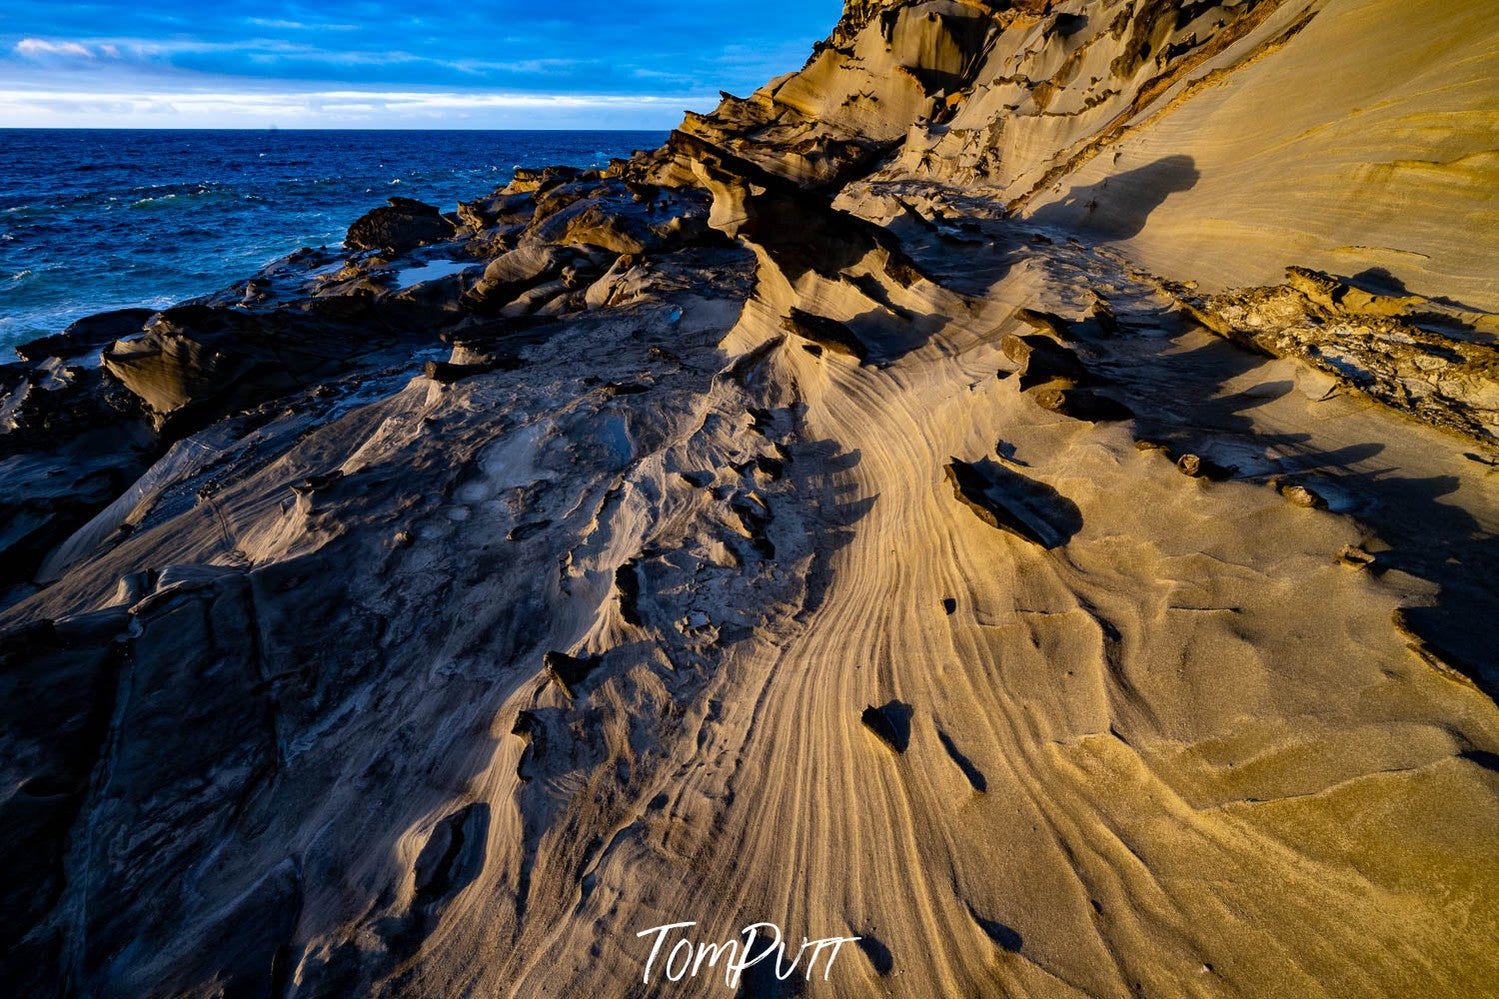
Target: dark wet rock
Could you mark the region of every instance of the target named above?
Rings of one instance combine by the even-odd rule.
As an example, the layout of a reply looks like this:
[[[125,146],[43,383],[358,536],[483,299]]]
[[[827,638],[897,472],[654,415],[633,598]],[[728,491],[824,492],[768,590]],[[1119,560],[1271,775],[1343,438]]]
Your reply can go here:
[[[48,553],[102,509],[149,466],[161,449],[142,402],[98,366],[43,369],[15,364],[0,368],[0,409],[6,416],[0,424],[0,602],[6,602],[32,580]]]
[[[957,498],[986,524],[1047,549],[1065,544],[1082,526],[1081,515],[1076,505],[1045,484],[1022,475],[987,459],[976,464],[953,458],[946,467],[945,472]]]
[[[490,817],[490,809],[487,803],[475,802],[445,817],[437,823],[414,864],[414,885],[417,905],[431,906],[438,900],[450,898],[472,883],[483,869],[486,851],[486,838]]]
[[[202,922],[192,927],[161,956],[179,962],[178,979],[168,993],[180,994],[195,980],[215,979],[223,996],[268,996],[287,989],[293,969],[287,966],[292,938],[302,910],[304,889],[297,861],[286,857],[220,911],[207,914]],[[147,992],[164,984],[150,979],[152,971],[136,979],[110,983],[93,994],[107,994],[112,989],[123,993],[136,989]]]
[[[453,223],[434,206],[408,198],[393,197],[388,200],[388,205],[373,210],[352,224],[345,239],[345,246],[352,251],[383,249],[398,252],[405,252],[427,244],[442,242],[453,238],[456,233]]]
[[[911,709],[897,700],[881,706],[867,706],[861,714],[861,723],[894,753],[903,754],[909,746]]]
[[[574,697],[578,688],[601,663],[601,657],[578,658],[558,651],[549,651],[544,658],[544,666],[549,676],[568,697]]]
[[[621,617],[627,624],[637,627],[643,626],[639,611],[639,601],[641,593],[641,585],[640,566],[638,560],[632,559],[619,566],[615,573],[615,589],[618,596]]]
[[[31,695],[3,699],[26,713],[5,723],[8,761],[46,778],[35,801],[12,798],[1,809],[25,805],[0,823],[0,836],[25,836],[36,861],[35,903],[44,905],[54,891],[47,880],[78,799],[68,797],[88,791],[90,832],[69,855],[68,891],[103,903],[70,910],[80,924],[75,967],[80,994],[179,993],[211,977],[265,986],[275,950],[286,942],[300,897],[294,867],[214,873],[221,895],[213,902],[182,890],[184,874],[217,849],[253,794],[277,769],[280,754],[274,703],[260,670],[253,589],[244,573],[203,566],[199,570],[162,572],[156,591],[129,610],[118,608],[7,637],[4,653],[21,656],[0,672],[5,682],[52,690],[47,699]],[[33,945],[47,937],[43,926],[29,937]],[[31,901],[7,912],[31,912]]]
[[[129,661],[127,649],[119,641],[130,625],[123,607],[56,622],[44,621],[0,636],[0,777],[10,791],[0,802],[0,848],[7,857],[22,858],[0,887],[0,952],[10,951],[52,908],[65,884],[63,861],[69,832],[87,793],[90,776],[103,750],[119,677]],[[5,975],[14,989],[18,979]]]

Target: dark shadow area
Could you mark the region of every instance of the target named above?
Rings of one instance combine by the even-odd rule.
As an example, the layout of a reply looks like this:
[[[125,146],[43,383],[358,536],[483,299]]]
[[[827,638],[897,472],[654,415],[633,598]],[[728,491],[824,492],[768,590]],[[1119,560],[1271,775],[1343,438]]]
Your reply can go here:
[[[1470,750],[1460,754],[1460,757],[1499,775],[1499,754],[1482,750]]]
[[[1004,923],[982,917],[974,908],[971,903],[965,903],[971,917],[981,930],[996,944],[1008,952],[1017,953],[1022,949],[1024,941],[1020,933]]]
[[[866,932],[859,935],[858,945],[877,974],[882,977],[886,976],[892,971],[894,966],[893,955],[887,946],[875,936]]]
[[[1145,166],[1110,177],[1093,185],[1072,188],[1062,200],[1045,205],[1030,216],[1033,223],[1065,230],[1084,232],[1110,240],[1126,240],[1138,235],[1143,229],[1152,213],[1172,195],[1192,189],[1201,178],[1194,159],[1186,155],[1172,155]]]
[[[1397,297],[1417,296],[1441,307],[1482,315],[1495,315],[1488,310],[1445,296],[1428,296],[1407,287],[1404,281],[1384,267],[1372,267],[1345,279],[1350,286],[1375,294]],[[1454,317],[1438,315],[1437,318],[1466,329],[1472,328]]]
[[[1406,608],[1406,623],[1432,653],[1479,684],[1492,697],[1499,688],[1499,540],[1465,509],[1445,499],[1459,488],[1460,479],[1446,475],[1417,476],[1394,464],[1369,465],[1389,450],[1378,439],[1320,449],[1308,433],[1275,433],[1257,429],[1250,410],[1287,394],[1288,382],[1272,382],[1245,392],[1222,395],[1222,387],[1264,365],[1264,358],[1217,338],[1191,350],[1171,352],[1178,340],[1174,337],[1137,337],[1116,345],[1137,351],[1131,364],[1112,363],[1109,367],[1137,411],[1136,436],[1165,446],[1169,454],[1199,453],[1234,471],[1235,477],[1268,483],[1272,477],[1304,485],[1323,497],[1332,511],[1352,517],[1382,545],[1370,542],[1375,555],[1370,572],[1401,571],[1433,582],[1442,588],[1435,606]]]
[[[911,736],[911,720],[913,716],[913,709],[910,705],[898,700],[891,700],[881,707],[869,706],[862,712],[861,721],[871,732],[897,754],[902,754],[908,749]]]
[[[777,972],[777,954],[746,968],[742,975],[739,988],[735,994],[737,999],[790,999],[804,994],[806,990],[806,976],[800,967],[786,979],[779,979]]]
[[[786,473],[799,495],[819,497],[815,505],[820,517],[816,535],[817,554],[806,576],[807,591],[798,618],[804,618],[820,608],[832,583],[831,555],[851,542],[854,537],[853,525],[866,516],[879,497],[851,498],[857,487],[839,479],[840,475],[855,468],[862,459],[859,450],[845,451],[834,441],[824,440],[796,445],[795,460],[786,466]]]
[[[980,793],[987,793],[987,780],[981,771],[961,752],[948,734],[939,728],[938,737],[946,752],[963,774],[973,788]]]

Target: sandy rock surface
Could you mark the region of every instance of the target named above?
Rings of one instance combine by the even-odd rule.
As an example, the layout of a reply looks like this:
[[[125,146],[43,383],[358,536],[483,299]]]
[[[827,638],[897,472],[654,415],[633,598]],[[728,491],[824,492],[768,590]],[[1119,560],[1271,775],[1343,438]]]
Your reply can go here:
[[[802,70],[685,122],[665,146],[597,171],[533,168],[448,214],[408,201],[373,210],[339,253],[304,251],[217,295],[156,314],[103,317],[29,346],[2,372],[0,842],[14,862],[0,905],[0,975],[19,996],[708,995],[723,979],[643,980],[650,927],[692,920],[714,941],[764,919],[796,938],[861,937],[812,981],[745,975],[742,996],[1480,996],[1499,978],[1499,658],[1495,219],[1492,137],[1499,21],[1489,5],[1347,0],[999,3],[856,1]]]

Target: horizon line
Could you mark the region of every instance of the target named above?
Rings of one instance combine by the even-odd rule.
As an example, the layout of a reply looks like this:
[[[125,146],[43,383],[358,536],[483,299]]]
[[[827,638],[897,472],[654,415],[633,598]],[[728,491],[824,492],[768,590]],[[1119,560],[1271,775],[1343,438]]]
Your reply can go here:
[[[509,128],[451,126],[447,127],[329,126],[314,127],[302,126],[190,126],[166,127],[135,125],[72,125],[64,126],[0,124],[0,131],[62,131],[215,132],[316,132],[339,131],[440,132],[549,132],[580,133],[648,133],[677,131],[677,126],[654,128],[578,128],[556,127]]]

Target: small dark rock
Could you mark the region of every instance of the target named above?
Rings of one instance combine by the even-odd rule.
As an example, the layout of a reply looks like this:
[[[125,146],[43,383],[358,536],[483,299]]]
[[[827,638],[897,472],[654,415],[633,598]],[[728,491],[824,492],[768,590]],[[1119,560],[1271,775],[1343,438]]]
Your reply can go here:
[[[440,384],[450,385],[470,377],[488,372],[493,369],[490,365],[478,364],[458,364],[433,360],[425,362],[424,371],[425,377]]]
[[[863,364],[869,356],[868,348],[848,326],[843,323],[794,308],[790,315],[782,320],[783,327],[788,331],[827,351],[854,358]]]
[[[861,721],[880,741],[897,754],[902,754],[908,749],[910,734],[910,708],[897,701],[892,701],[881,707],[867,706],[861,716]]]
[[[1082,526],[1082,516],[1076,505],[1047,484],[1029,478],[988,460],[975,464],[953,458],[946,467],[946,477],[953,486],[956,497],[989,525],[1047,549],[1058,547],[1072,538]]]
[[[1223,481],[1233,476],[1233,470],[1217,463],[1207,457],[1189,453],[1179,457],[1177,461],[1177,467],[1185,475],[1195,478],[1203,478],[1213,481]]]
[[[1091,390],[1049,385],[1036,388],[1031,395],[1034,401],[1044,409],[1062,414],[1071,418],[1091,422],[1109,422],[1133,419],[1134,413],[1124,404]]]

